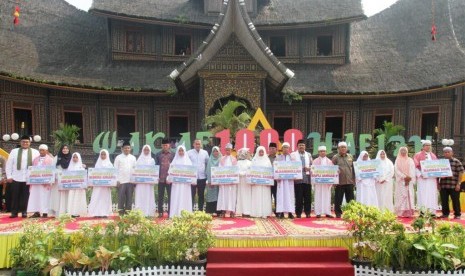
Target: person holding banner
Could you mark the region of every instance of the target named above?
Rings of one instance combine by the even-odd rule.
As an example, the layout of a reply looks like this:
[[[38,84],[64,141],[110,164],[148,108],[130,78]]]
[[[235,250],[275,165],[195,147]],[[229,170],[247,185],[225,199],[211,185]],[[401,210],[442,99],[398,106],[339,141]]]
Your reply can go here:
[[[246,174],[250,168],[251,164],[249,150],[248,148],[243,148],[238,151],[237,157],[238,161],[237,163],[239,170],[239,181],[236,205],[236,213],[242,215],[242,217],[250,217],[251,212],[252,198],[252,186],[247,183],[246,178]]]
[[[328,218],[334,218],[331,214],[331,189],[333,185],[329,184],[320,184],[314,183],[314,190],[315,188],[314,197],[314,211],[316,215],[316,218],[321,218],[321,215],[325,215]],[[313,161],[313,165],[318,166],[334,166],[333,162],[326,156],[326,146],[318,146],[318,152],[319,156]]]
[[[414,155],[414,160],[416,168],[417,184],[417,204],[419,209],[423,209],[425,208],[429,211],[433,213],[434,217],[438,206],[438,183],[436,177],[425,178],[422,174],[421,169],[421,161],[430,160],[436,160],[438,159],[435,154],[431,152],[431,141],[427,140],[422,140],[422,150]]]
[[[271,190],[271,186],[258,184],[256,185],[252,185],[251,208],[251,217],[259,217],[266,218],[272,215],[272,211]],[[267,167],[271,168],[272,166],[269,158],[266,154],[265,147],[259,146],[256,151],[256,153],[252,160],[251,166],[263,167]]]
[[[182,210],[186,210],[192,213],[192,208],[191,185],[188,184],[172,182],[171,187],[171,196],[169,216],[171,218],[175,216],[180,216]],[[191,166],[192,163],[188,155],[184,146],[180,144],[177,148],[175,156],[171,164],[168,174],[171,174],[171,165],[187,165]],[[174,180],[169,176],[171,182]]]
[[[10,218],[14,218],[18,217],[18,212],[21,212],[23,218],[27,217],[27,206],[29,195],[29,190],[26,184],[26,179],[28,167],[32,165],[32,161],[40,154],[37,150],[30,148],[31,142],[30,137],[26,135],[21,137],[20,143],[20,147],[16,148],[11,151],[6,165],[7,185],[11,185],[11,213]]]
[[[86,189],[74,189],[69,191],[68,198],[68,204],[67,208],[68,212],[72,217],[76,217],[85,216],[87,213]],[[72,158],[67,171],[72,171],[85,170],[85,166],[82,162],[81,155],[76,152],[72,154]]]
[[[399,153],[396,159],[394,167],[396,181],[395,192],[395,205],[394,209],[397,216],[410,218],[414,216],[414,184],[416,181],[415,163],[414,163],[413,159],[408,156],[408,147],[402,147],[399,149]]]
[[[206,210],[207,213],[212,214],[216,213],[218,216],[217,205],[219,189],[218,185],[211,185],[211,167],[218,167],[222,155],[220,151],[219,147],[215,146],[212,149],[208,164],[206,170],[207,179]]]
[[[377,207],[379,206],[378,202],[376,189],[375,184],[377,179],[373,178],[360,178],[360,177],[356,179],[356,200],[361,203],[365,205]],[[366,161],[370,160],[369,156],[367,151],[362,151],[358,157],[357,162]]]
[[[440,178],[439,181],[440,193],[442,209],[442,214],[441,218],[448,218],[450,210],[449,207],[449,196],[451,199],[454,212],[454,219],[461,219],[460,193],[460,183],[459,179],[462,179],[464,172],[464,168],[462,164],[458,159],[453,156],[453,151],[451,147],[444,147],[443,149],[444,157],[449,160],[453,176],[451,177]]]
[[[284,213],[287,212],[289,219],[294,219],[292,212],[296,211],[295,210],[295,205],[294,184],[294,180],[290,179],[284,179],[282,180],[278,180],[277,189],[277,202],[276,207],[277,217],[283,219],[284,217]],[[277,157],[275,161],[296,161],[289,153],[290,144],[285,141],[282,145],[282,154]]]
[[[338,143],[338,154],[334,155],[332,159],[333,164],[339,166],[339,184],[335,188],[335,208],[336,218],[341,218],[342,212],[341,206],[343,201],[344,195],[347,203],[354,199],[354,187],[355,181],[353,163],[353,157],[347,151],[347,143],[343,141]]]
[[[268,157],[272,165],[272,167],[277,156],[277,144],[273,142],[270,142],[268,148]],[[277,182],[278,181],[274,180],[274,184],[271,188],[271,192],[274,202],[274,211],[275,215],[277,215],[276,210],[276,205],[277,201],[276,200]]]
[[[380,177],[376,180],[376,189],[379,207],[379,209],[387,209],[392,212],[394,212],[393,197],[393,184],[394,170],[394,166],[391,160],[387,156],[385,150],[379,150],[375,159],[380,160],[381,173]]]
[[[154,216],[156,208],[155,206],[154,185],[148,183],[146,184],[136,184],[135,191],[135,208],[141,210],[145,216],[150,217]],[[148,145],[144,145],[142,149],[142,153],[137,160],[136,166],[140,165],[145,166],[155,166],[155,161],[152,157],[151,152],[151,147]]]
[[[163,205],[164,201],[165,189],[166,189],[168,200],[167,205],[168,203],[168,215],[169,213],[169,207],[171,196],[171,185],[166,181],[168,174],[169,167],[174,158],[174,154],[171,150],[171,146],[168,139],[162,139],[162,150],[155,155],[155,159],[156,163],[160,168],[159,172],[158,195],[157,203],[158,205],[158,216],[159,218],[163,217]]]
[[[306,145],[304,139],[298,140],[297,144],[298,150],[290,154],[294,160],[300,160],[302,164],[302,179],[294,180],[295,204],[295,211],[297,218],[301,218],[302,210],[304,211],[306,218],[310,218],[311,206],[311,190],[310,167],[313,160],[311,154],[305,151]]]
[[[94,186],[92,192],[90,203],[88,207],[89,216],[92,216],[98,218],[106,218],[112,214],[112,208],[111,187],[98,187]],[[110,156],[108,151],[103,148],[100,152],[99,157],[95,165],[95,168],[114,168],[114,167],[110,160]]]
[[[58,181],[56,184],[52,185],[49,211],[49,215],[52,216],[58,217],[63,214],[67,213],[68,198],[69,190],[59,190]],[[57,169],[59,171],[63,170],[67,170],[71,161],[72,156],[69,149],[68,145],[62,145],[57,155],[54,160],[54,165]]]
[[[29,185],[29,190],[30,194],[27,207],[27,212],[31,212],[35,213],[29,218],[39,218],[41,212],[43,217],[48,217],[50,197],[51,191],[50,191],[52,183],[42,185]],[[39,147],[39,156],[34,159],[31,166],[53,166],[53,157],[48,154],[48,146],[42,143]]]
[[[122,148],[122,153],[115,158],[114,165],[118,172],[118,183],[117,187],[118,191],[118,210],[120,215],[124,215],[128,211],[132,209],[134,190],[134,184],[130,182],[130,177],[133,170],[136,164],[136,160],[135,156],[131,154],[131,146],[129,142],[124,142]]]
[[[237,185],[233,184],[224,184],[219,186],[219,190],[217,207],[218,211],[222,211],[219,217],[225,217],[226,212],[229,212],[231,218],[235,218],[235,213],[237,193]],[[237,166],[237,159],[231,155],[232,148],[232,144],[228,143],[225,147],[225,155],[220,160],[219,167],[233,166]]]
[[[204,202],[206,182],[206,167],[208,163],[209,156],[207,151],[202,148],[202,142],[200,139],[196,139],[193,144],[194,148],[188,151],[187,153],[193,165],[197,167],[197,180],[196,184],[191,186],[192,200],[193,205],[195,201],[195,195],[198,194],[198,210],[203,212],[204,208]]]

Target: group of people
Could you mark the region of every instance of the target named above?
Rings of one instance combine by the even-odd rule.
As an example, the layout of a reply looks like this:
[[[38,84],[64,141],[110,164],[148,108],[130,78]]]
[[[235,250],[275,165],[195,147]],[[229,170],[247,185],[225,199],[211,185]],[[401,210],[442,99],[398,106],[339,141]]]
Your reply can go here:
[[[115,168],[117,173],[118,209],[120,216],[133,208],[133,198],[135,208],[141,210],[144,215],[151,217],[156,215],[154,184],[135,184],[131,182],[131,173],[137,165],[159,165],[158,198],[158,217],[163,217],[163,206],[166,191],[168,196],[168,217],[178,216],[182,210],[192,211],[196,197],[198,198],[198,210],[203,211],[206,200],[206,213],[215,214],[220,217],[241,215],[247,217],[270,217],[274,213],[277,218],[293,218],[310,217],[312,192],[311,173],[311,165],[338,166],[339,184],[313,184],[314,196],[314,212],[317,218],[323,217],[332,218],[331,199],[332,189],[335,189],[334,208],[336,217],[340,218],[343,212],[341,208],[345,196],[346,203],[354,199],[364,204],[395,212],[398,216],[409,217],[414,215],[416,197],[418,209],[435,212],[438,206],[438,189],[440,192],[443,218],[448,217],[450,212],[448,201],[450,196],[453,204],[454,218],[460,219],[460,180],[464,172],[463,165],[454,157],[451,147],[444,147],[444,157],[450,161],[453,176],[444,178],[425,178],[421,172],[421,161],[438,159],[431,151],[431,141],[424,141],[422,150],[414,155],[413,159],[408,156],[408,147],[401,147],[394,164],[387,156],[384,150],[378,151],[376,159],[380,159],[381,175],[371,178],[356,178],[354,171],[354,158],[347,151],[347,144],[343,142],[338,143],[338,152],[330,159],[326,156],[327,150],[325,146],[318,147],[318,156],[314,159],[306,150],[306,140],[298,140],[296,151],[290,152],[290,144],[284,141],[279,156],[276,143],[269,143],[268,150],[262,146],[257,148],[253,157],[247,148],[238,149],[236,157],[232,155],[233,148],[232,144],[226,144],[224,156],[218,147],[213,147],[210,154],[203,149],[201,140],[194,140],[193,149],[187,151],[183,144],[177,147],[175,153],[171,152],[170,141],[163,138],[161,151],[153,156],[149,145],[144,146],[138,159],[131,154],[131,144],[123,143],[121,154],[111,163],[109,151],[102,149],[94,168]],[[25,218],[29,212],[35,217],[59,216],[63,214],[69,214],[75,217],[81,216],[106,217],[112,215],[112,204],[111,187],[93,187],[90,202],[87,206],[86,189],[60,190],[56,182],[45,185],[26,185],[26,178],[28,166],[53,166],[60,170],[86,170],[79,153],[71,153],[68,146],[64,145],[55,157],[50,156],[47,145],[40,145],[38,151],[30,147],[31,143],[29,136],[21,137],[20,147],[12,150],[3,171],[11,191],[10,218],[15,218],[20,214]],[[273,168],[275,161],[301,161],[302,177],[297,180],[275,180],[273,185],[254,185],[246,182],[246,174],[252,166]],[[221,185],[212,185],[212,167],[237,166],[239,171],[239,183],[225,183]],[[197,168],[197,181],[189,185],[172,181],[170,165],[189,165]],[[357,162],[369,160],[369,154],[363,150],[358,157]],[[417,183],[417,192],[415,197],[414,188]],[[356,187],[356,198],[354,193]]]

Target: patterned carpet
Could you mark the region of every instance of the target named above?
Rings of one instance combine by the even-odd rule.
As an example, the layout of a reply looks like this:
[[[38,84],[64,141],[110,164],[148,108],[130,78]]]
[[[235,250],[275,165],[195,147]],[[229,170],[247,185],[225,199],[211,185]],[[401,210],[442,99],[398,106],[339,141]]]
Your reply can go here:
[[[213,231],[218,238],[225,239],[276,239],[283,238],[314,239],[342,237],[347,236],[346,224],[340,219],[322,218],[318,219],[314,217],[299,219],[277,219],[273,217],[268,219],[254,218],[214,218],[213,223]],[[0,235],[10,234],[21,231],[23,223],[27,221],[46,222],[54,219],[50,218],[28,219],[18,218],[10,219],[8,214],[0,214]],[[107,219],[85,218],[78,218],[66,225],[66,229],[70,231],[78,229],[85,224],[100,224],[104,225],[109,221],[118,218],[115,216]],[[398,220],[410,228],[413,219],[400,218]],[[465,224],[465,219],[455,220],[450,219],[449,222]],[[154,222],[158,222],[167,218],[154,219]],[[448,220],[442,219],[437,223]]]

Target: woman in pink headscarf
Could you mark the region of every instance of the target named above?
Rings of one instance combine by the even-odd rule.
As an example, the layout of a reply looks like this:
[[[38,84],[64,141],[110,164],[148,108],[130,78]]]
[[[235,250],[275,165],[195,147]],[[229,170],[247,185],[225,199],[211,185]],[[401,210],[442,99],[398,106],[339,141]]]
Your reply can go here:
[[[399,154],[396,159],[394,167],[396,183],[395,184],[395,195],[394,199],[395,205],[394,209],[397,216],[406,217],[412,217],[414,214],[414,188],[413,186],[416,181],[415,164],[412,158],[408,156],[408,147],[401,147],[399,150]]]

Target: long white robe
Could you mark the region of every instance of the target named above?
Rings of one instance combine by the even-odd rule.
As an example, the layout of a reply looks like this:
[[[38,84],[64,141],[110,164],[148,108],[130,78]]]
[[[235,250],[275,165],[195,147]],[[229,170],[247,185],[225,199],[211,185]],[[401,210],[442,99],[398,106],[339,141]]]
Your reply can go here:
[[[249,185],[246,180],[246,174],[250,167],[252,162],[249,160],[238,160],[237,164],[239,168],[239,184],[237,189],[236,210],[236,214],[250,215],[252,207],[252,185]]]
[[[155,206],[154,185],[152,184],[136,184],[135,191],[135,208],[142,211],[144,215],[150,217],[155,215],[156,205]],[[137,161],[136,165],[148,165],[152,166],[155,165],[155,162],[150,153],[147,157],[143,158],[144,153],[143,152]]]
[[[314,183],[314,211],[316,215],[331,215],[331,190],[333,185],[327,184],[318,184]],[[313,161],[313,165],[333,166],[334,165],[330,159],[325,156],[324,158],[318,157]]]
[[[294,184],[294,180],[278,180],[277,185],[276,198],[277,196],[276,205],[276,213],[293,213],[295,210],[295,203]],[[277,157],[277,161],[290,161],[292,160],[290,155],[281,155]]]
[[[424,178],[421,173],[421,171],[418,166],[416,169],[417,183],[417,204],[419,209],[424,208],[431,212],[435,213],[438,208],[438,197],[437,182],[437,178]],[[422,152],[419,153],[424,155],[426,160],[438,159],[432,153]],[[419,160],[418,159],[419,152],[414,157],[415,160]]]
[[[68,195],[67,210],[70,215],[79,216],[83,216],[87,215],[87,210],[86,189],[77,189],[75,190],[69,190]],[[83,166],[81,156],[77,153],[73,153],[73,155],[77,154],[79,158],[79,162],[75,162],[74,163],[72,159],[68,168],[69,171],[81,170],[85,170]]]
[[[360,179],[356,179],[356,201],[357,201],[368,206],[372,206],[377,207],[379,206],[378,202],[376,189],[375,185],[376,183],[376,179],[374,178],[366,179],[362,179],[358,178]],[[357,162],[358,162],[362,161],[362,157],[366,154],[369,154],[365,151],[362,151],[359,156],[358,160],[357,158]]]
[[[93,187],[91,198],[88,208],[89,216],[108,216],[112,215],[112,206],[111,191],[111,187]],[[110,157],[108,151],[107,152],[107,159],[103,160],[100,157],[95,166],[95,168],[112,168],[114,167],[109,159]],[[103,150],[101,151],[105,151],[107,150]]]
[[[260,217],[265,218],[272,215],[271,186],[261,185],[252,185],[251,210],[251,217]],[[252,161],[252,166],[272,167],[271,163],[268,157],[265,152],[264,157],[259,157],[258,153],[261,148],[264,152],[266,148],[262,147],[258,147],[255,156]]]
[[[51,185],[29,185],[29,190],[30,194],[28,199],[27,212],[38,212],[44,214],[48,214],[49,210],[51,191]],[[33,161],[33,166],[53,166],[53,158],[48,155],[44,157],[36,157]]]
[[[186,210],[192,213],[192,198],[191,185],[187,184],[182,184],[172,183],[171,189],[170,208],[169,217],[171,218],[175,216],[180,216],[182,210]],[[192,163],[188,156],[184,146],[178,146],[176,154],[171,164],[186,165],[192,165]],[[184,155],[180,156],[178,152],[181,147],[184,149]],[[168,170],[168,174],[170,173]]]
[[[382,174],[377,180],[375,185],[377,194],[377,198],[379,206],[378,205],[379,209],[387,209],[392,212],[394,212],[393,195],[393,189],[394,183],[393,179],[394,175],[394,165],[386,156],[385,160],[377,157],[377,159],[381,160]],[[386,181],[383,184],[382,181]]]
[[[219,190],[217,206],[217,210],[235,212],[236,210],[237,189],[237,185],[233,184],[231,185],[220,185]],[[223,156],[222,160],[224,160],[224,162],[220,162],[219,166],[232,166],[233,164],[232,157],[230,156]]]
[[[59,216],[67,213],[69,191],[65,190],[59,190],[58,183],[58,179],[56,179],[55,184],[51,186],[50,196],[50,200],[49,211],[48,215],[53,217],[54,216],[58,218]],[[62,169],[62,168],[63,167],[59,166],[58,165],[56,173],[57,175],[62,171],[67,169]],[[53,164],[55,167],[57,163],[57,156],[55,156]]]

